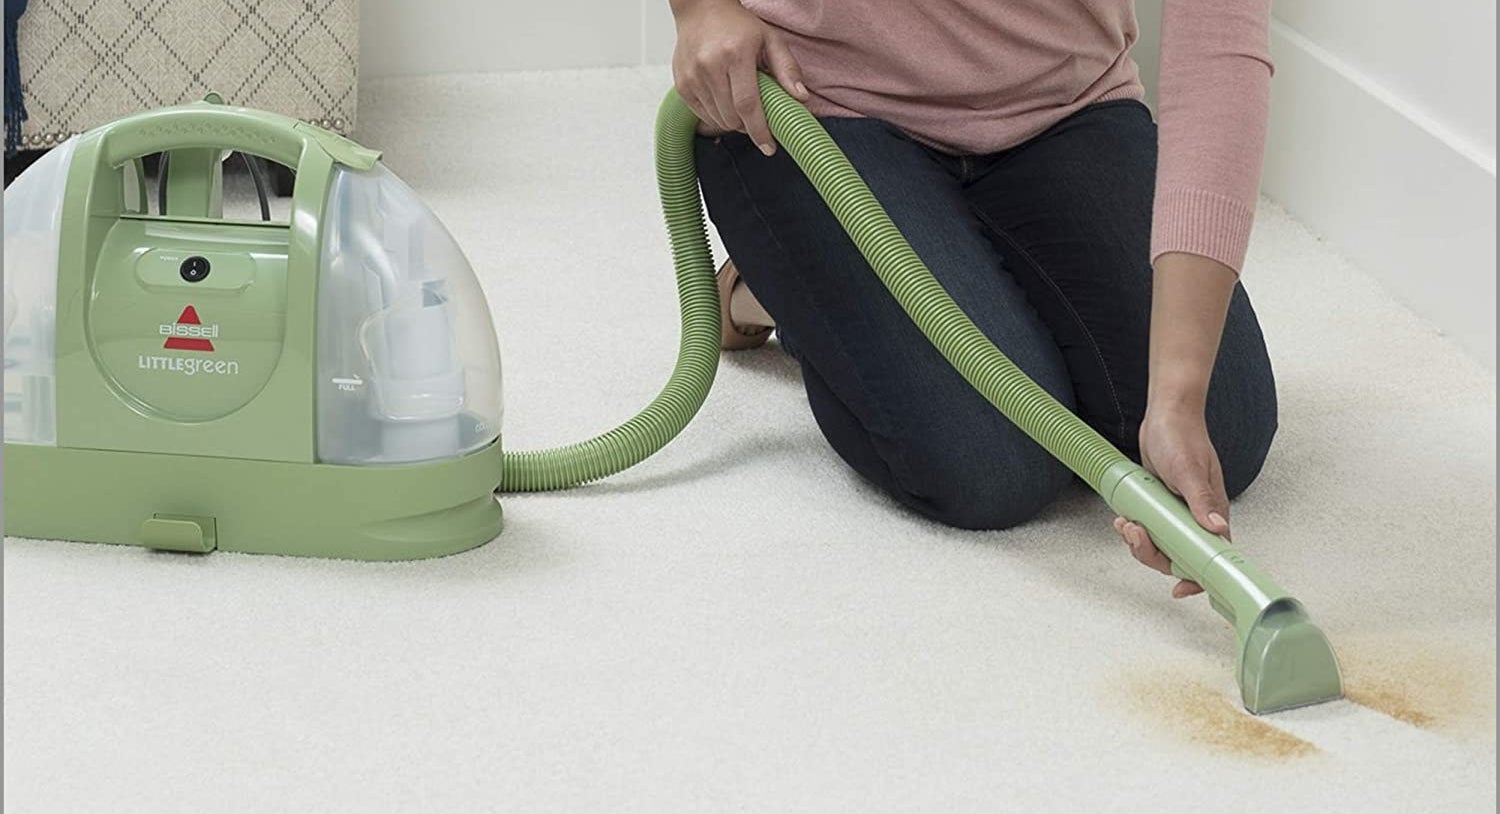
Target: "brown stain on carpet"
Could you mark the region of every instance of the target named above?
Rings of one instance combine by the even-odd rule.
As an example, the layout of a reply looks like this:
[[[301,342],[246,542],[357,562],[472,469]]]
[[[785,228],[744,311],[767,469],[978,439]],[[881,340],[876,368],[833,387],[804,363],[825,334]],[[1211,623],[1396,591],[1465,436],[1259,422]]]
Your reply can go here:
[[[1318,747],[1244,711],[1235,700],[1201,679],[1162,669],[1153,669],[1127,678],[1124,687],[1132,707],[1155,726],[1176,737],[1185,739],[1218,752],[1239,757],[1250,757],[1273,761],[1288,761],[1319,754]]]
[[[1346,689],[1346,696],[1349,701],[1382,713],[1397,720],[1422,728],[1432,728],[1440,718],[1422,709],[1412,701],[1404,688],[1388,688],[1352,687]]]
[[[1495,668],[1492,651],[1460,640],[1445,641],[1414,636],[1365,637],[1342,635],[1334,637],[1348,701],[1421,729],[1453,737],[1495,738]],[[1176,739],[1191,742],[1218,753],[1277,762],[1293,761],[1320,754],[1319,747],[1275,726],[1275,716],[1256,717],[1243,710],[1229,677],[1233,664],[1192,662],[1166,666],[1156,664],[1129,671],[1111,684],[1112,693],[1150,725]]]
[[[1338,648],[1347,700],[1416,727],[1444,734],[1466,736],[1488,732],[1493,737],[1495,720],[1494,693],[1495,684],[1494,663],[1488,658],[1454,645],[1418,640],[1354,639]]]

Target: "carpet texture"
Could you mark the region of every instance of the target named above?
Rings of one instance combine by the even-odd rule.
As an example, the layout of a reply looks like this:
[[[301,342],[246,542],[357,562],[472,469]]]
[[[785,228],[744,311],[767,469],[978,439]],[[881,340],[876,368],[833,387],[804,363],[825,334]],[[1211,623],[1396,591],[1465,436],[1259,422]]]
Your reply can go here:
[[[1080,487],[1034,522],[999,534],[956,532],[916,518],[852,476],[823,442],[805,405],[794,365],[775,348],[729,356],[701,417],[659,456],[620,477],[571,493],[506,497],[507,531],[476,552],[418,564],[363,564],[235,555],[179,556],[126,548],[8,539],[5,549],[5,804],[13,812],[760,811],[1478,812],[1495,810],[1495,379],[1269,202],[1260,211],[1245,279],[1263,319],[1281,390],[1281,429],[1261,480],[1232,508],[1237,542],[1308,605],[1341,653],[1352,700],[1255,720],[1236,709],[1230,631],[1202,599],[1170,601],[1171,581],[1136,565],[1109,529],[1109,510]],[[506,441],[519,449],[575,440],[631,416],[664,380],[676,352],[676,306],[651,170],[651,125],[667,72],[630,70],[377,81],[362,86],[360,139],[426,197],[469,253],[490,298],[505,358]]]

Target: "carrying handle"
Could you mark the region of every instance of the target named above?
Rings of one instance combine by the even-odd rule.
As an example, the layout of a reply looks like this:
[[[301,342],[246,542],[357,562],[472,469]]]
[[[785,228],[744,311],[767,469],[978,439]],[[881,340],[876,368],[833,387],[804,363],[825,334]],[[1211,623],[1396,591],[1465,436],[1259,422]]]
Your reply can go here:
[[[101,151],[106,165],[114,167],[148,154],[193,148],[218,148],[261,156],[294,169],[299,168],[306,150],[319,148],[335,161],[358,170],[369,170],[378,161],[380,154],[324,129],[281,115],[245,108],[230,107],[210,102],[199,102],[146,112],[125,118],[105,127],[101,137]]]

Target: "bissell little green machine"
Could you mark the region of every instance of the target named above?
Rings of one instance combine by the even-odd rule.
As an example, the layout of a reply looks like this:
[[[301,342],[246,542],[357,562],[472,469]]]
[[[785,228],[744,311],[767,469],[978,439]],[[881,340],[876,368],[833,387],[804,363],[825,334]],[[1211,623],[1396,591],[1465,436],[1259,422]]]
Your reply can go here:
[[[466,258],[432,212],[372,152],[325,130],[281,116],[206,101],[135,115],[75,137],[37,161],[5,193],[5,521],[7,534],[201,552],[216,550],[382,560],[453,554],[495,538],[503,522],[493,492],[563,488],[605,477],[643,460],[671,440],[699,409],[712,383],[719,354],[718,298],[693,161],[694,114],[670,92],[657,120],[657,170],[682,306],[680,358],[664,389],[640,414],[607,433],[567,447],[533,452],[502,450],[500,361],[488,307]],[[760,83],[772,131],[815,186],[888,289],[943,356],[1006,417],[1073,470],[1120,514],[1145,525],[1180,576],[1198,582],[1236,631],[1238,682],[1247,709],[1262,713],[1341,697],[1341,681],[1333,650],[1301,605],[1227,542],[1200,527],[1180,500],[1032,382],[986,338],[939,285],[817,121],[766,76]],[[235,152],[295,169],[290,215],[286,223],[223,218],[222,162]],[[142,159],[161,155],[158,209],[152,213]]]

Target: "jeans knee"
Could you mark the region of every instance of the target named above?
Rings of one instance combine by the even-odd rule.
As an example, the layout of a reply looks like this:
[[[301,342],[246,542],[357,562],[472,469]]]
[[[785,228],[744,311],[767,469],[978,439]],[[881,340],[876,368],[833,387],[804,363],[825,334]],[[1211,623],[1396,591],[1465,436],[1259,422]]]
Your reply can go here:
[[[1230,404],[1211,411],[1209,429],[1219,456],[1227,495],[1231,498],[1237,497],[1253,483],[1262,470],[1278,428],[1278,404],[1274,381],[1267,375],[1261,379],[1261,387],[1244,389]]]
[[[1220,452],[1220,462],[1228,497],[1232,499],[1246,491],[1259,475],[1267,458],[1278,427],[1277,415],[1274,407],[1268,412],[1264,412],[1239,423],[1238,430],[1232,443],[1225,444],[1225,449]]]
[[[1242,286],[1237,286],[1227,315],[1219,356],[1211,383],[1206,414],[1210,434],[1219,456],[1228,496],[1233,498],[1244,492],[1260,474],[1278,427],[1278,403],[1276,381],[1263,336],[1252,306]]]
[[[969,530],[999,530],[1014,527],[1033,519],[1055,500],[1071,479],[1071,473],[1041,448],[1028,441],[1031,448],[1023,452],[1011,449],[977,461],[970,455],[930,461],[912,487],[906,501],[930,518],[951,527]]]

